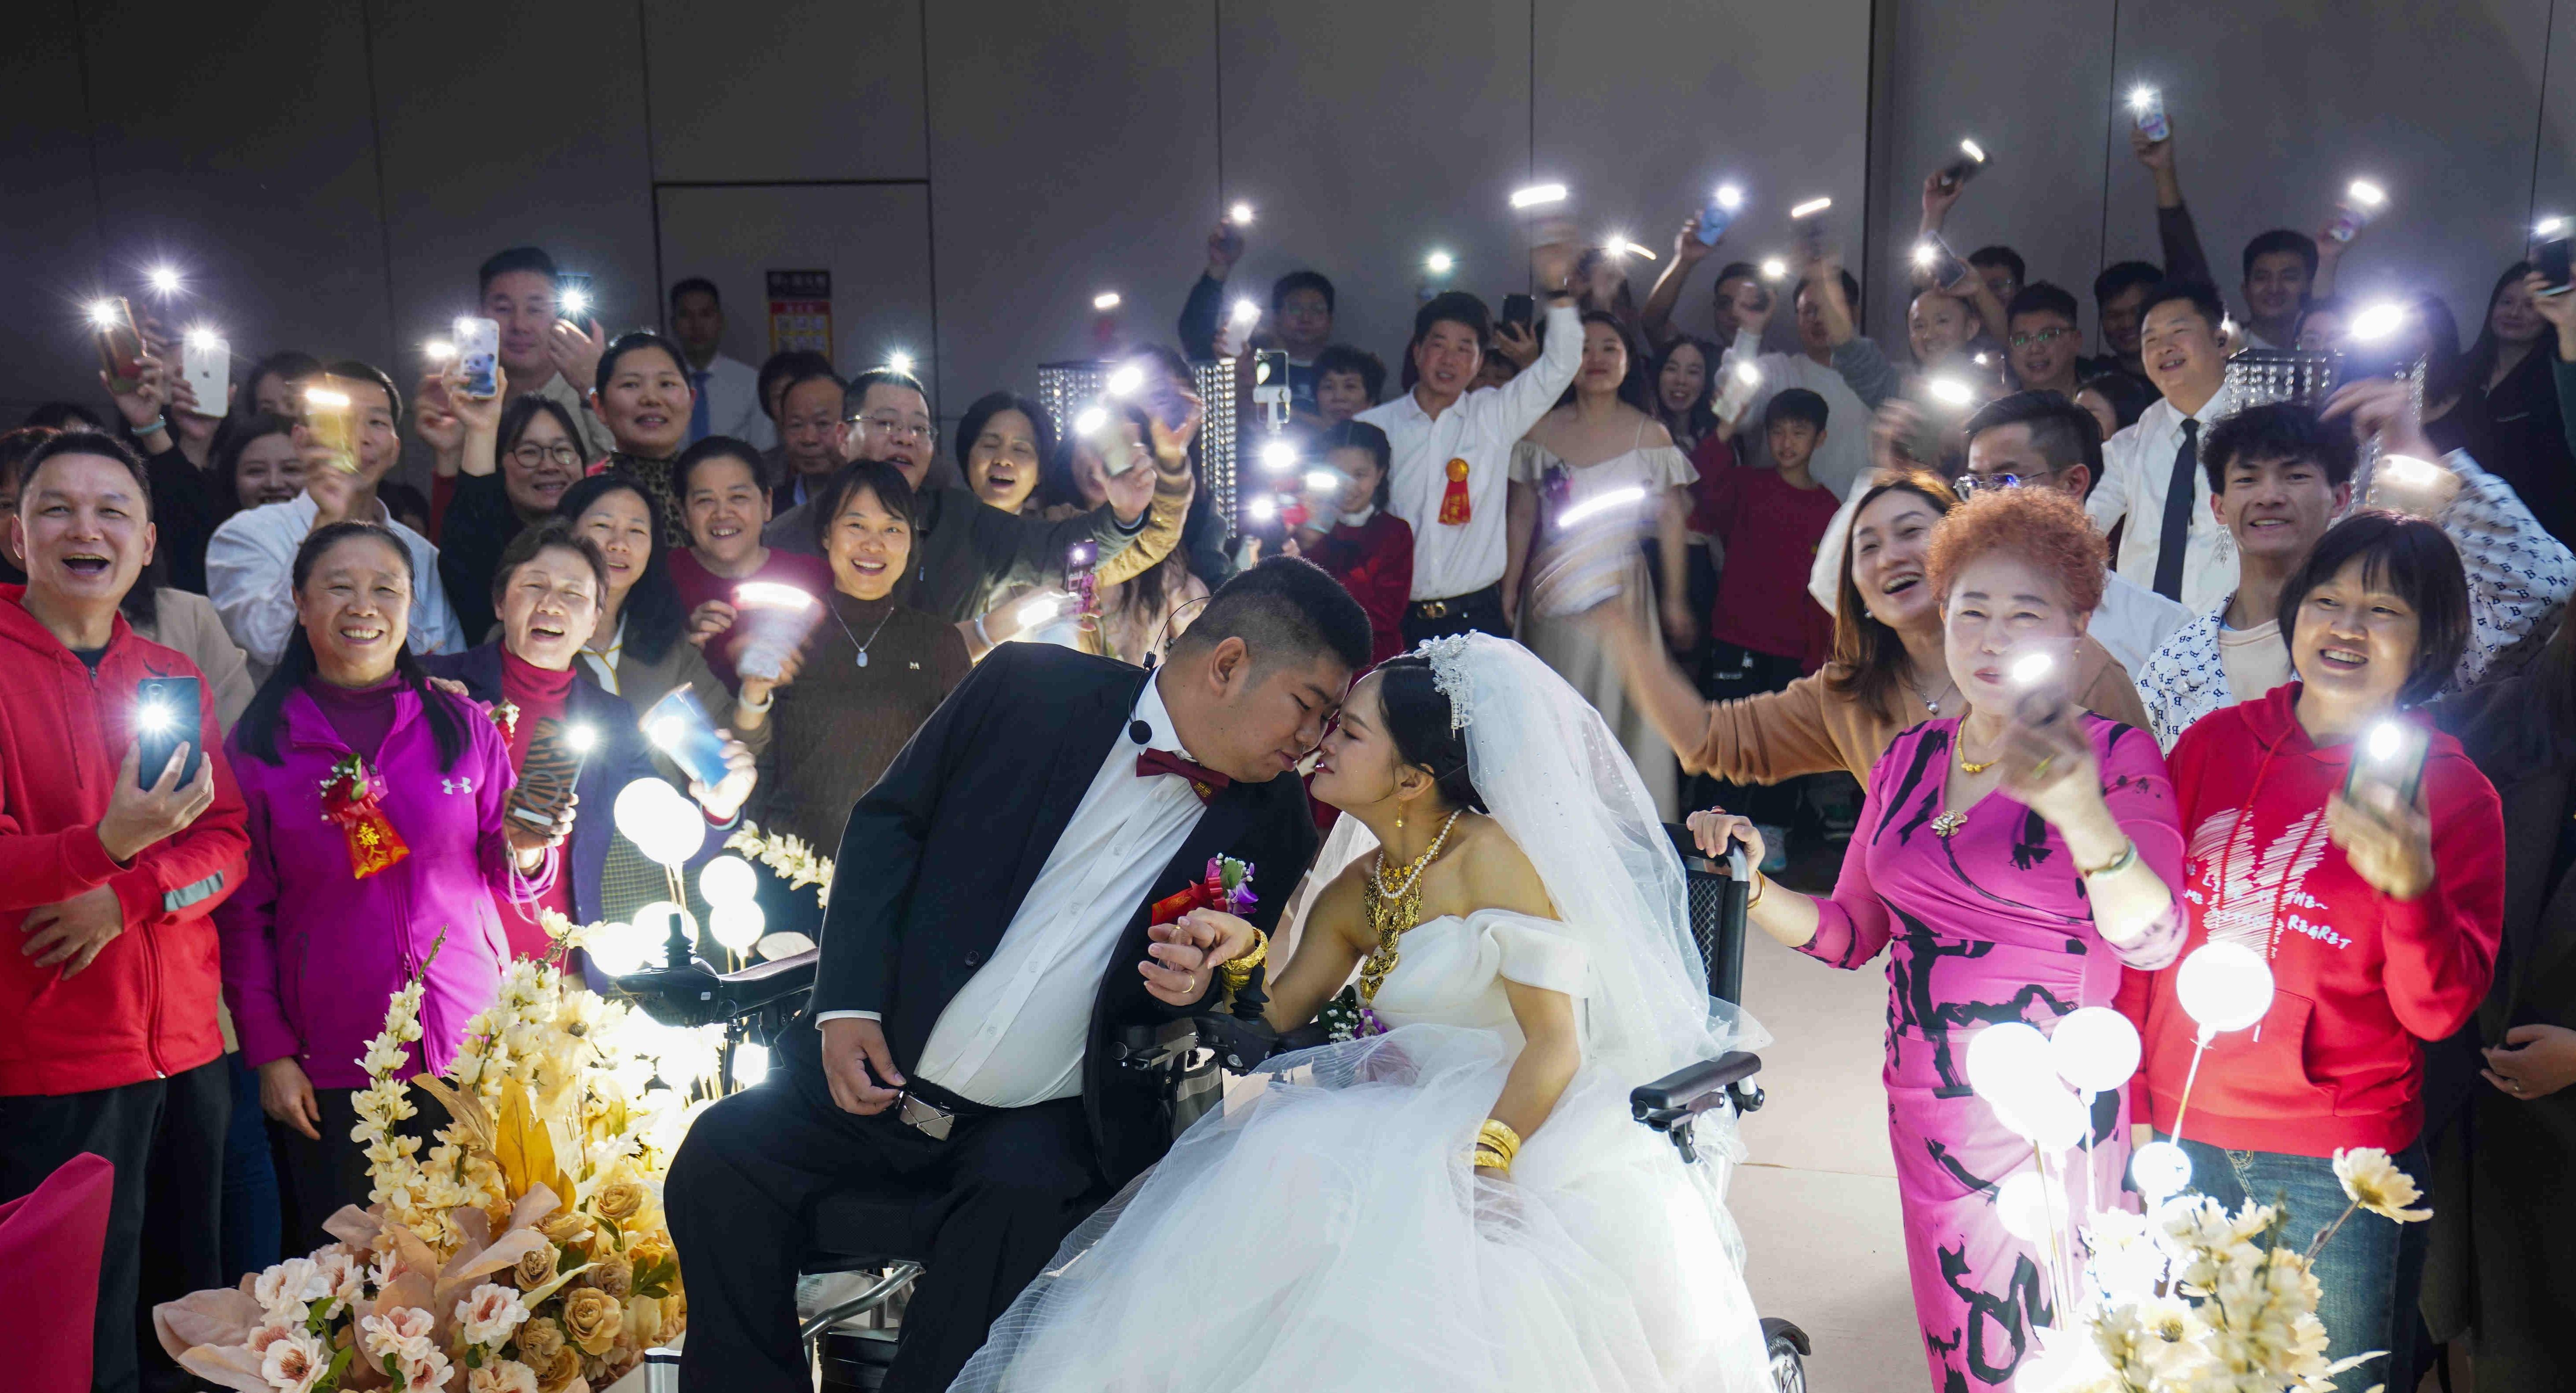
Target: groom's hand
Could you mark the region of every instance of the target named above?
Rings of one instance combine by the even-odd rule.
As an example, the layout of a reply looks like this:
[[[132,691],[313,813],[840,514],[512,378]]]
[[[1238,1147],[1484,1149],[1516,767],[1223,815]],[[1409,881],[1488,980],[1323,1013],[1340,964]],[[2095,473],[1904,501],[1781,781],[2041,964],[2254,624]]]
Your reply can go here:
[[[859,1017],[843,1017],[821,1023],[821,1059],[833,1100],[843,1111],[864,1116],[881,1113],[898,1099],[905,1080],[894,1066],[880,1021]]]
[[[1148,958],[1138,965],[1150,995],[1172,1006],[1190,1006],[1205,995],[1213,963],[1224,960],[1213,952],[1224,939],[1221,930],[1194,914],[1174,923],[1149,926]]]

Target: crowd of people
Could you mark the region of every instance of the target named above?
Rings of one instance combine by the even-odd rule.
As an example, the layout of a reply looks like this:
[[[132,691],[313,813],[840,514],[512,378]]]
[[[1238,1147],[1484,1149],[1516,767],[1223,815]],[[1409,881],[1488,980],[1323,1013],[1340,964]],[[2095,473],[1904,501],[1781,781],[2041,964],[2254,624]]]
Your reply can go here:
[[[2525,261],[2502,272],[2468,342],[2437,294],[2338,295],[2348,227],[2252,236],[2233,298],[2215,286],[2167,138],[2140,137],[2164,258],[2101,268],[2084,303],[2000,244],[1957,259],[1939,239],[1965,183],[1927,177],[1907,317],[1891,351],[1859,331],[1856,270],[1821,244],[1788,268],[1725,259],[1692,217],[1641,300],[1625,252],[1542,241],[1525,316],[1458,289],[1424,296],[1392,390],[1382,357],[1336,338],[1336,286],[1318,269],[1282,276],[1252,317],[1226,308],[1243,229],[1221,225],[1170,344],[1120,344],[1141,385],[1077,425],[1004,383],[970,401],[946,441],[927,386],[904,369],[781,351],[757,367],[726,357],[719,288],[695,277],[671,286],[663,327],[617,333],[570,305],[554,259],[518,246],[480,266],[479,313],[498,327],[487,392],[461,360],[406,381],[326,344],[281,347],[232,375],[230,400],[197,400],[161,324],[89,401],[52,403],[0,439],[0,867],[23,947],[0,967],[0,1200],[89,1150],[117,1167],[95,1342],[98,1388],[178,1387],[151,1334],[151,1306],[300,1252],[368,1186],[349,1101],[388,994],[423,979],[421,1067],[442,1068],[512,957],[550,951],[542,914],[615,921],[668,894],[662,872],[614,827],[616,792],[657,773],[697,800],[711,857],[744,818],[825,849],[960,684],[1014,645],[1056,646],[1151,669],[1266,556],[1311,562],[1366,615],[1366,673],[1429,641],[1478,632],[1520,644],[1597,710],[1660,817],[1784,872],[1793,847],[1847,847],[1829,891],[1758,885],[1753,923],[1828,966],[1892,965],[1885,1078],[1916,1301],[1935,1388],[2007,1388],[2046,1303],[1992,1199],[2026,1145],[1965,1087],[1964,1047],[1979,1027],[2117,1004],[2146,1038],[2140,1080],[2094,1116],[2096,1187],[2118,1191],[2135,1123],[2173,1138],[2196,1051],[2171,968],[2204,942],[2253,947],[2281,985],[2267,1026],[2212,1048],[2180,1139],[2207,1194],[2290,1200],[2301,1243],[2331,1219],[2337,1149],[2383,1147],[2436,1196],[2429,1227],[2355,1217],[2321,1256],[2333,1353],[2391,1352],[2345,1385],[2407,1387],[2443,1346],[2488,1389],[2550,1388],[2575,1361],[2576,1209],[2556,1181],[2576,1155],[2575,901],[2576,643],[2576,298]],[[1246,449],[1241,516],[1216,512],[1191,361],[1284,353],[1300,488],[1269,498]],[[2230,376],[2232,360],[2291,350],[2410,365],[2286,400]],[[640,734],[638,714],[677,699],[703,708],[724,753],[713,784]],[[2424,732],[2419,778],[2362,780],[2363,738],[2391,721]],[[1715,339],[1682,333],[1672,316],[1711,261]],[[199,684],[174,753],[155,721],[172,678]],[[771,926],[821,934],[811,899],[766,887]],[[2034,717],[2017,658],[2039,652],[2061,718]],[[407,444],[433,461],[425,492],[397,479]],[[1432,768],[1425,807],[1473,807]]]

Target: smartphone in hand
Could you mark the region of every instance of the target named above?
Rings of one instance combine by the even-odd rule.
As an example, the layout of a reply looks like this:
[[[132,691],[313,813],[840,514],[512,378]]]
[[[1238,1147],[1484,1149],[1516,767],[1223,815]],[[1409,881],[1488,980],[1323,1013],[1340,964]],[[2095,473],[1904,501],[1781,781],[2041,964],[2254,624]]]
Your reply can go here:
[[[134,392],[140,385],[144,345],[129,301],[123,297],[106,297],[92,304],[90,311],[95,343],[102,367],[111,381],[112,390],[120,394]]]
[[[231,349],[228,341],[211,332],[193,331],[184,336],[182,350],[182,374],[196,400],[196,414],[219,419],[227,414],[230,380]]]
[[[497,373],[498,327],[496,320],[479,317],[465,317],[458,320],[456,326],[455,349],[464,377],[464,395],[477,400],[488,400],[498,395],[500,390]]]
[[[2535,268],[2544,280],[2542,294],[2552,296],[2563,295],[2576,286],[2576,270],[2571,270],[2570,237],[2559,235],[2540,242],[2534,248],[2533,257]]]
[[[152,677],[137,683],[135,724],[139,746],[137,786],[148,789],[156,785],[175,752],[184,745],[189,750],[177,783],[182,787],[195,780],[204,752],[199,741],[202,727],[202,682],[195,677]]]
[[[1525,327],[1534,323],[1535,305],[1533,296],[1526,294],[1507,294],[1504,298],[1501,313],[1501,322],[1509,324],[1517,324]]]
[[[725,760],[724,745],[704,707],[693,691],[684,686],[673,690],[649,707],[639,724],[649,740],[668,755],[688,777],[712,790],[731,772]]]
[[[2430,736],[2422,727],[2404,721],[2386,720],[2374,725],[2355,746],[2343,790],[2346,801],[2361,803],[2356,793],[2374,784],[2391,790],[2399,807],[2414,806],[2429,753]]]

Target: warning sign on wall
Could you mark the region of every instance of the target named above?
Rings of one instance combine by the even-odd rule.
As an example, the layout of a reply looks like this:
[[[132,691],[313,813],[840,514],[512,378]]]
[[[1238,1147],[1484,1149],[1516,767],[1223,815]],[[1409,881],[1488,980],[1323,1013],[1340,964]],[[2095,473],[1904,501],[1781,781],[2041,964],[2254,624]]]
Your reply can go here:
[[[809,350],[830,357],[833,350],[830,273],[828,269],[806,270],[770,270],[765,273],[769,303],[770,351]]]

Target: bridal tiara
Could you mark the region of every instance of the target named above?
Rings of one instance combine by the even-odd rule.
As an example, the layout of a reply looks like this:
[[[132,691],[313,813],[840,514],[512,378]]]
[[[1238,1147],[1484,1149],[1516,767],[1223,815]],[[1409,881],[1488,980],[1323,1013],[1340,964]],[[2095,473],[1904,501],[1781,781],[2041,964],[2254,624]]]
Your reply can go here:
[[[1467,698],[1472,686],[1465,665],[1471,636],[1461,634],[1442,638],[1422,640],[1415,651],[1427,658],[1433,670],[1435,686],[1451,703],[1450,729],[1454,735],[1473,722]]]

